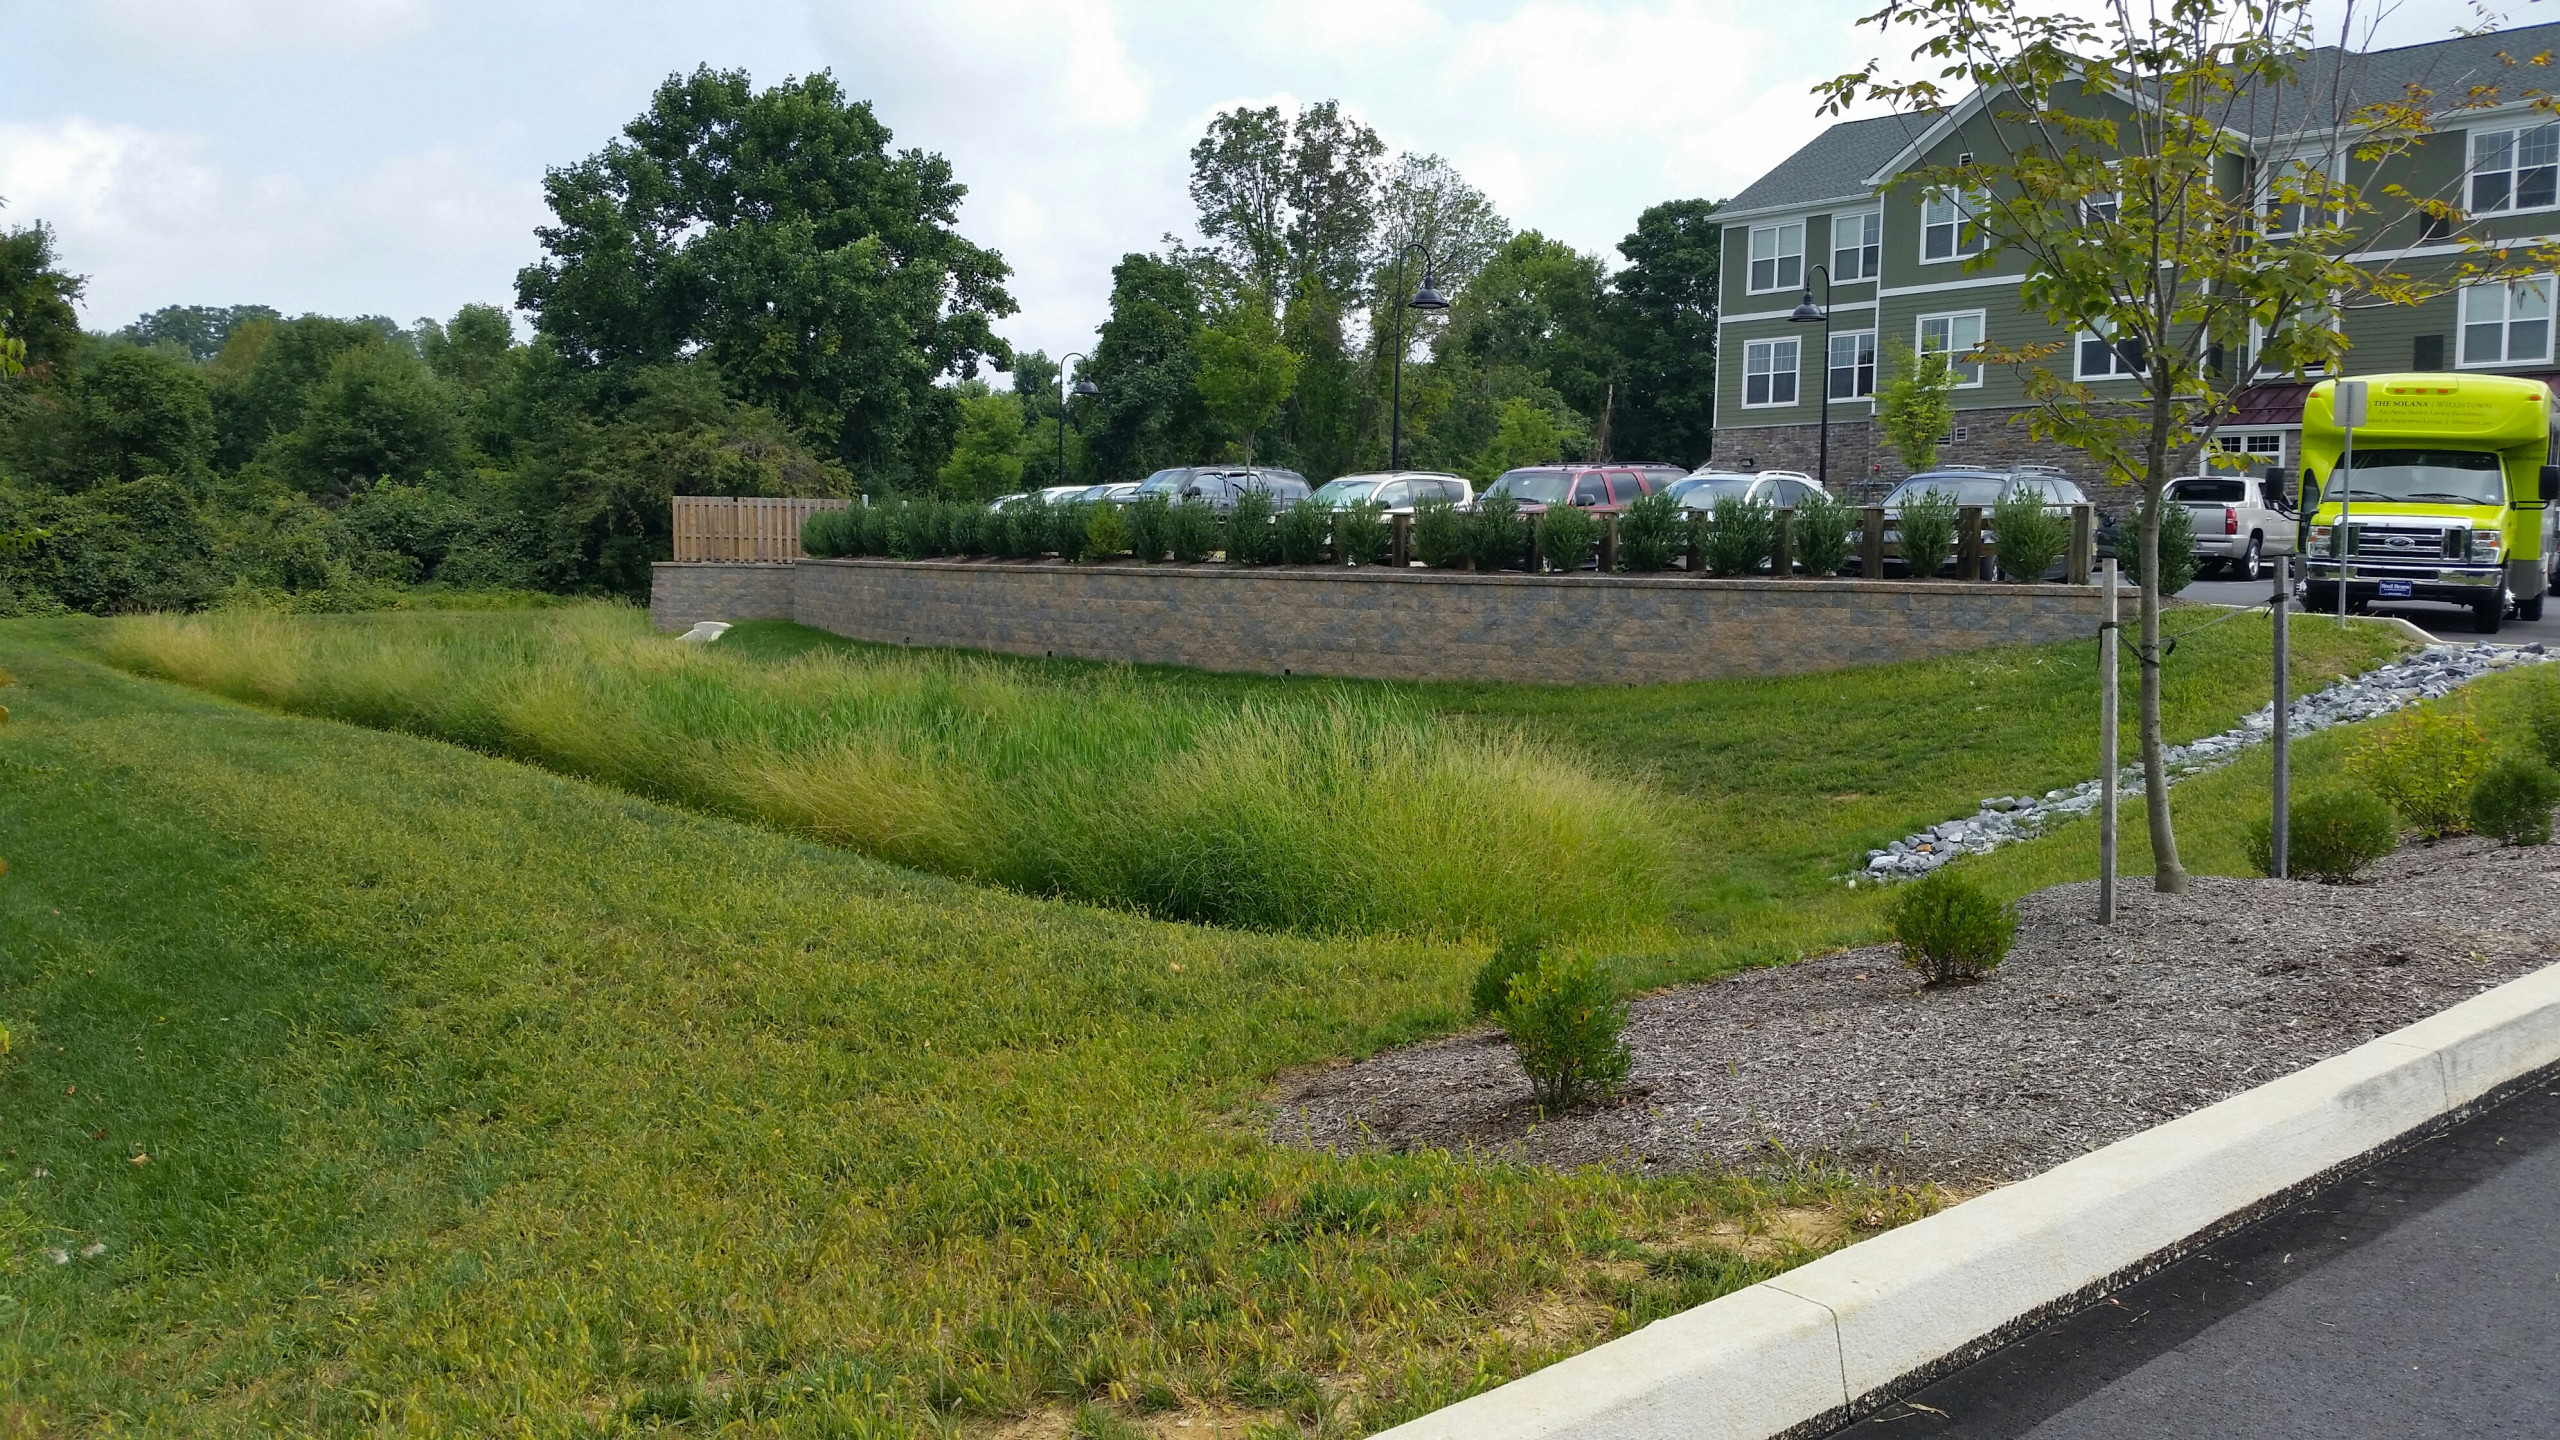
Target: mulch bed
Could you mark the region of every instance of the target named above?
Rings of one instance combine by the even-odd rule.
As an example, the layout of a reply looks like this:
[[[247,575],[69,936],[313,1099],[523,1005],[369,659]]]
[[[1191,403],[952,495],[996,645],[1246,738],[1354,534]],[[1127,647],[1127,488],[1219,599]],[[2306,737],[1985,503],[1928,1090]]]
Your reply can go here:
[[[1640,998],[1631,1006],[1632,1081],[1616,1102],[1542,1118],[1502,1034],[1485,1030],[1298,1077],[1279,1093],[1275,1139],[1338,1149],[1470,1149],[1556,1166],[1602,1163],[1649,1171],[1826,1163],[1963,1187],[2018,1179],[2346,1050],[2560,958],[2560,846],[2518,849],[2464,838],[2405,848],[2350,886],[2199,877],[2184,897],[2153,894],[2145,877],[2127,877],[2113,929],[2094,926],[2095,882],[2061,886],[2022,900],[2017,948],[1988,980],[1924,990],[1889,945],[1866,948]]]

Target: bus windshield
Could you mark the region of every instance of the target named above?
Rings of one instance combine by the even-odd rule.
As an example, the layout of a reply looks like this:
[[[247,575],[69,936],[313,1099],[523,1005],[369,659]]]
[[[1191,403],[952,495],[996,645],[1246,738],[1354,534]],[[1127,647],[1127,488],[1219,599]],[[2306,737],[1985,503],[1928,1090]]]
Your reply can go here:
[[[2333,470],[2326,492],[2327,501],[2355,500],[2385,502],[2504,505],[2505,499],[2500,457],[2494,452],[2387,448],[2360,451],[2354,455],[2352,473],[2344,460]]]

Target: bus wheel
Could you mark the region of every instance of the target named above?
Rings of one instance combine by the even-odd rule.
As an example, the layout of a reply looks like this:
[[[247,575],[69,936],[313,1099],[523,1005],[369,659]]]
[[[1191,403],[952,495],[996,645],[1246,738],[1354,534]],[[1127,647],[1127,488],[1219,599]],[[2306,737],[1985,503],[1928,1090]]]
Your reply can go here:
[[[2502,628],[2506,603],[2506,595],[2502,587],[2500,591],[2494,598],[2474,606],[2473,629],[2478,634],[2498,634]]]
[[[2542,621],[2545,611],[2545,595],[2538,594],[2528,600],[2522,600],[2517,603],[2517,617],[2520,621],[2529,623]]]

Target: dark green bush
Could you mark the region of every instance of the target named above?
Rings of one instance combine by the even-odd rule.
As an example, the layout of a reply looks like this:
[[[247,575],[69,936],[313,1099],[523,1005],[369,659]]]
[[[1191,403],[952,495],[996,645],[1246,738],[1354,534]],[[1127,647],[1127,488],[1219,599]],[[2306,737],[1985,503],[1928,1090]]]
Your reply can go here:
[[[1125,508],[1124,515],[1131,553],[1140,561],[1151,564],[1163,558],[1170,548],[1171,507],[1163,494],[1149,494],[1139,498]]]
[[[1995,551],[2001,573],[2013,582],[2042,580],[2070,547],[2070,522],[2068,516],[2049,509],[2044,494],[2022,485],[2014,487],[1994,508],[1991,518]]]
[[[1536,529],[1538,554],[1547,568],[1567,573],[1577,572],[1589,558],[1601,535],[1604,523],[1581,507],[1570,504],[1550,505],[1538,518]]]
[[[1471,529],[1468,516],[1447,499],[1435,498],[1417,503],[1413,524],[1414,557],[1430,568],[1455,569],[1466,563],[1470,555]]]
[[[817,558],[835,558],[849,553],[850,543],[847,532],[851,514],[843,510],[822,510],[811,513],[804,521],[800,539],[801,547],[807,555]]]
[[[1534,943],[1515,940],[1503,944],[1479,968],[1472,983],[1470,997],[1474,1013],[1479,1016],[1497,1016],[1508,1007],[1512,977],[1535,968],[1541,951]]]
[[[2191,518],[2184,506],[2170,501],[2162,506],[2159,542],[2161,594],[2176,595],[2192,584],[2198,568]],[[2141,506],[2132,522],[2122,529],[2120,545],[2125,554],[2119,557],[2144,585],[2149,585],[2139,527]]]
[[[1035,494],[1010,504],[999,514],[1004,522],[1004,552],[1015,559],[1036,560],[1046,553],[1050,524],[1049,507],[1043,498]]]
[[[2001,964],[2015,940],[2016,914],[1969,879],[1941,868],[1902,886],[1888,908],[1888,922],[1903,951],[1903,962],[1932,985],[1982,976]]]
[[[1310,499],[1300,498],[1280,514],[1278,521],[1278,538],[1282,561],[1295,565],[1321,564],[1326,559],[1331,523],[1331,511]]]
[[[926,507],[908,501],[896,501],[884,507],[885,554],[901,560],[912,560],[924,553],[922,547],[928,540]]]
[[[1073,561],[1082,554],[1086,546],[1091,506],[1082,501],[1065,501],[1051,507],[1049,511],[1049,533],[1043,549],[1059,556],[1061,560]]]
[[[1824,492],[1814,491],[1799,500],[1795,510],[1794,553],[1808,576],[1834,576],[1842,570],[1852,553],[1856,514],[1848,505]]]
[[[892,507],[888,502],[875,502],[858,507],[858,515],[851,537],[855,544],[850,553],[870,557],[885,557],[891,553]]]
[[[1589,956],[1548,954],[1510,978],[1502,1019],[1540,1105],[1551,1111],[1565,1110],[1589,1094],[1612,1094],[1631,1072],[1632,1054],[1622,1038],[1628,1014],[1605,967]]]
[[[2343,883],[2367,865],[2398,848],[2400,822],[2388,802],[2368,788],[2347,786],[2295,797],[2288,811],[2288,868],[2292,877]],[[2272,819],[2263,815],[2253,823],[2245,842],[2249,861],[2261,876],[2273,873]]]
[[[1115,559],[1128,550],[1128,534],[1125,516],[1121,506],[1102,500],[1085,507],[1088,512],[1082,558],[1088,562]]]
[[[1217,517],[1212,507],[1204,500],[1191,498],[1171,507],[1167,519],[1166,544],[1177,563],[1194,564],[1207,560],[1218,548],[1219,532]]]
[[[1952,554],[1960,512],[1954,495],[1932,488],[1900,505],[1893,524],[1898,533],[1898,549],[1910,579],[1934,578]]]
[[[1336,512],[1333,517],[1334,545],[1339,558],[1356,565],[1376,565],[1385,559],[1391,540],[1390,525],[1382,505],[1363,500]]]
[[[1620,569],[1631,572],[1654,572],[1669,568],[1686,541],[1685,526],[1686,510],[1668,495],[1659,491],[1646,494],[1632,502],[1620,516],[1617,557]]]
[[[1507,494],[1495,494],[1481,498],[1468,519],[1468,553],[1475,569],[1481,572],[1499,571],[1523,563],[1528,545],[1528,527],[1519,513],[1519,501]]]
[[[979,505],[965,502],[955,502],[950,506],[947,518],[948,540],[951,553],[962,556],[974,556],[986,553],[985,533],[992,516]]]
[[[1277,558],[1279,541],[1273,496],[1262,488],[1247,488],[1238,492],[1233,506],[1226,518],[1225,552],[1229,563],[1246,565],[1268,564]]]
[[[2495,761],[2480,778],[2468,799],[2472,831],[2515,845],[2544,845],[2550,843],[2553,808],[2560,803],[2560,775],[2537,758],[2512,754]]]
[[[1761,563],[1770,559],[1774,542],[1774,511],[1763,502],[1726,495],[1715,500],[1702,553],[1709,575],[1727,577],[1754,574]]]

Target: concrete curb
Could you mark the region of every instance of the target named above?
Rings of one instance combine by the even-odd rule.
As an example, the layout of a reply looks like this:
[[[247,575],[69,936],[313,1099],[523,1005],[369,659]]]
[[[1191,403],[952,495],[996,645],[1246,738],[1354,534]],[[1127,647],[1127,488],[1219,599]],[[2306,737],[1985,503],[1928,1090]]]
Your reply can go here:
[[[2518,979],[2365,1045],[2009,1186],[1848,1248],[1383,1433],[1381,1440],[1654,1440],[1745,1440],[1821,1432],[1975,1356],[2050,1313],[2112,1290],[2334,1173],[2385,1151],[2560,1059],[2560,964]]]

